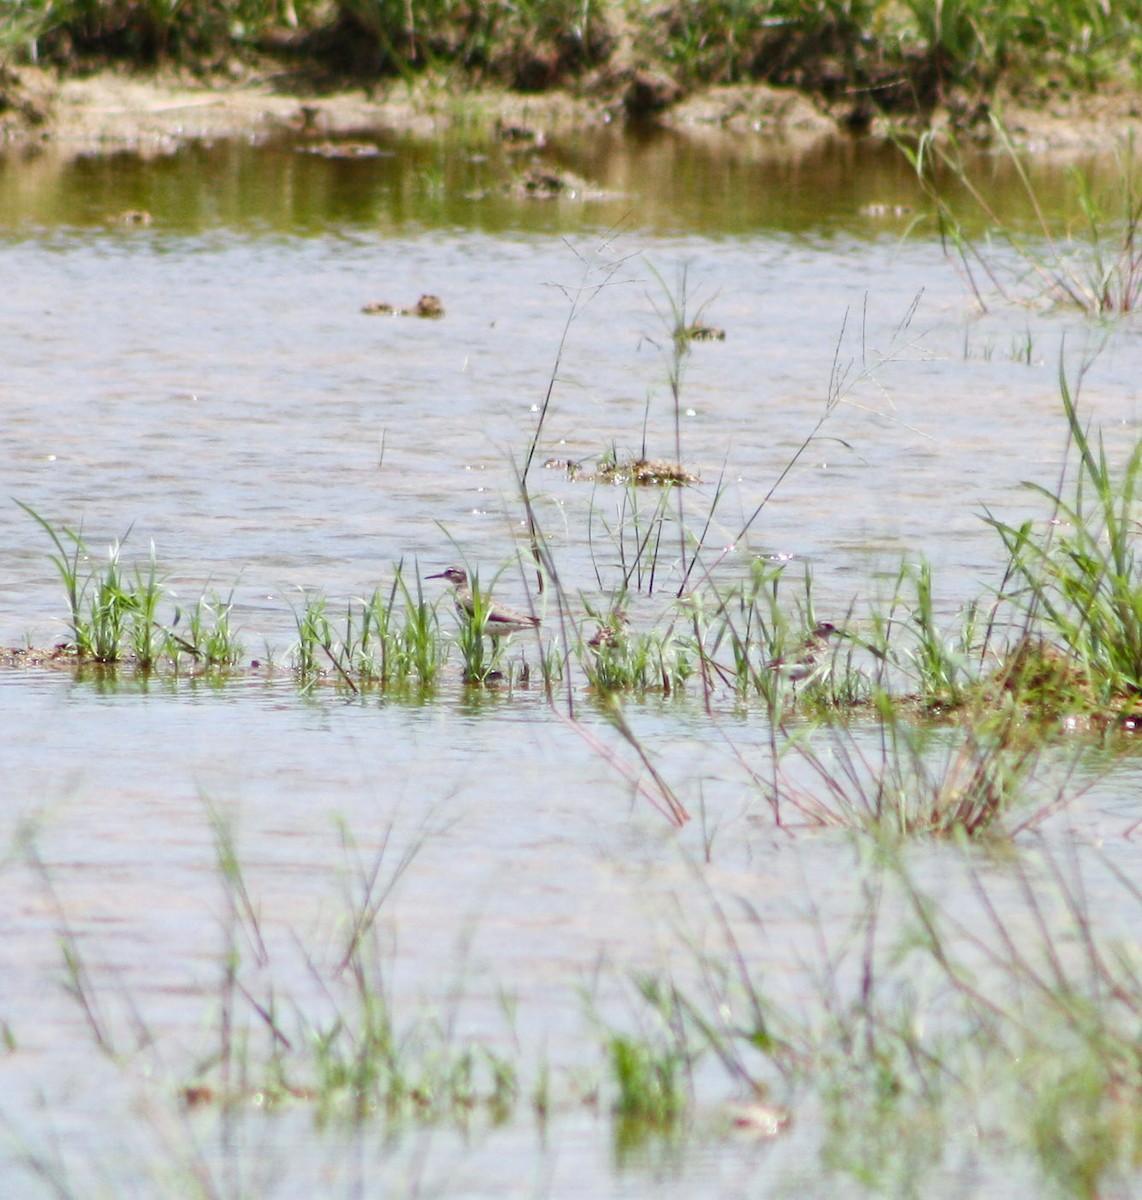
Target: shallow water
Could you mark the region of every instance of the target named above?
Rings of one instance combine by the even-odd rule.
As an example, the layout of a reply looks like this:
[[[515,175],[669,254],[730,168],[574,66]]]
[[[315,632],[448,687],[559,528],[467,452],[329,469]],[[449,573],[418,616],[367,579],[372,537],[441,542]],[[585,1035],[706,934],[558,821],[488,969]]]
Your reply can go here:
[[[188,239],[147,231],[68,236],[49,248],[23,238],[4,247],[8,275],[22,285],[6,302],[9,337],[3,439],[6,490],[54,521],[79,526],[94,547],[130,533],[143,555],[149,540],[193,598],[207,580],[222,590],[236,585],[244,627],[280,646],[287,635],[290,589],[315,586],[337,597],[371,589],[401,558],[439,569],[460,550],[494,570],[512,559],[520,524],[514,482],[553,366],[568,303],[558,285],[578,286],[584,271],[563,242],[441,233],[416,238]],[[673,456],[673,430],[655,268],[674,284],[680,269],[708,320],[728,327],[726,343],[696,345],[683,382],[682,457],[705,481],[685,497],[692,513],[705,513],[721,478],[727,483],[710,535],[714,548],[730,544],[824,410],[835,358],[857,374],[866,355],[873,376],[849,392],[813,447],[753,526],[748,548],[812,561],[817,585],[840,604],[858,596],[873,568],[924,547],[952,591],[973,594],[999,557],[996,539],[980,521],[984,508],[1013,519],[1030,510],[1022,480],[1054,481],[1063,449],[1055,362],[1063,336],[1085,336],[1062,317],[1037,319],[1042,362],[1029,367],[1000,357],[1026,317],[971,323],[966,299],[932,245],[835,238],[820,246],[795,238],[654,241],[632,234],[620,248],[630,258],[573,324],[539,458],[591,460],[613,446],[626,455],[645,447],[652,456]],[[0,635],[41,637],[59,602],[41,533],[15,508],[3,517],[10,557]],[[550,470],[538,476],[540,519],[573,561],[566,582],[586,589],[596,582],[583,545],[588,509],[617,511],[618,501]],[[1093,367],[1083,394],[1097,420],[1129,437],[1138,413],[1128,333]],[[410,301],[424,289],[442,293],[449,314],[441,323],[364,316],[360,306],[377,296]],[[963,361],[964,340],[998,349],[991,359]],[[613,554],[596,549],[604,587],[615,586]],[[907,331],[896,331],[918,293],[921,302]]]
[[[1064,446],[1056,372],[1102,335],[1073,316],[999,306],[982,318],[926,226],[862,216],[866,203],[920,203],[895,155],[853,142],[794,159],[756,139],[711,144],[666,136],[627,143],[611,133],[550,148],[551,158],[621,195],[600,202],[523,200],[501,190],[509,161],[496,145],[384,141],[380,158],[331,161],[284,145],[193,147],[165,158],[7,159],[0,166],[0,258],[4,271],[0,446],[4,494],[82,532],[93,550],[127,534],[127,558],[154,550],[183,604],[210,588],[233,595],[247,657],[287,662],[295,604],[310,590],[342,603],[388,581],[398,560],[430,574],[464,553],[517,604],[524,593],[516,477],[548,386],[574,289],[581,287],[537,458],[593,460],[608,449],[674,457],[666,286],[727,339],[693,346],[681,390],[681,457],[703,480],[683,498],[695,527],[721,492],[705,547],[724,580],[744,575],[756,554],[789,558],[791,601],[809,568],[818,613],[862,613],[889,591],[902,558],[930,560],[943,614],[999,585],[1002,549],[980,515],[1044,515],[1021,481],[1055,482]],[[246,1112],[229,1146],[212,1110],[182,1119],[169,1097],[213,1046],[227,914],[210,813],[229,820],[270,959],[252,975],[326,1016],[331,1002],[316,980],[343,949],[348,903],[387,837],[381,876],[416,849],[381,919],[399,1012],[447,1011],[525,1063],[598,1078],[604,1063],[584,1011],[583,990],[617,1023],[631,1018],[622,978],[631,966],[697,973],[691,948],[718,934],[712,903],[755,912],[738,930],[782,1001],[806,1002],[805,938],[845,923],[860,899],[859,853],[845,835],[792,836],[781,829],[724,736],[764,775],[770,739],[759,714],[656,698],[630,706],[630,720],[696,818],[677,834],[598,751],[555,718],[538,690],[470,697],[450,682],[426,704],[300,691],[286,673],[261,671],[218,688],[194,681],[118,683],[41,670],[0,673],[4,941],[0,1016],[15,1042],[0,1088],[17,1196],[45,1194],[29,1155],[96,1180],[75,1195],[119,1194],[158,1174],[157,1194],[184,1195],[172,1176],[201,1154],[222,1192],[279,1196],[434,1191],[444,1195],[701,1195],[860,1194],[815,1166],[812,1108],[776,1143],[722,1136],[718,1104],[735,1096],[724,1077],[709,1083],[689,1142],[619,1153],[608,1118],[566,1098],[543,1134],[526,1109],[501,1131],[412,1130],[387,1148],[379,1135],[320,1134],[303,1104],[268,1122]],[[620,582],[619,553],[605,531],[627,493],[538,468],[530,479],[538,513],[569,591],[603,600]],[[45,534],[15,504],[1,506],[0,644],[47,644],[63,636],[64,601]],[[1137,869],[1134,755],[1048,827],[1050,844],[1098,844],[1123,872]],[[1117,455],[1137,438],[1138,334],[1129,322],[1112,331],[1083,383],[1082,400]],[[111,1026],[124,1044],[152,1034],[140,1072],[110,1067],[59,981],[61,912],[89,960]],[[936,1191],[965,1196],[1022,1170],[967,1154],[960,1179],[953,1154]],[[819,418],[838,377],[840,405],[745,535],[742,528]],[[915,870],[956,906],[956,856],[921,847]],[[442,321],[365,316],[370,300],[409,304],[426,291],[443,298]],[[670,550],[655,592],[636,601],[638,620],[665,614],[680,576]],[[635,774],[638,764],[583,700],[594,735]],[[113,218],[128,207],[149,210],[153,225],[126,228]],[[1093,868],[1089,895],[1114,897],[1113,880]]]

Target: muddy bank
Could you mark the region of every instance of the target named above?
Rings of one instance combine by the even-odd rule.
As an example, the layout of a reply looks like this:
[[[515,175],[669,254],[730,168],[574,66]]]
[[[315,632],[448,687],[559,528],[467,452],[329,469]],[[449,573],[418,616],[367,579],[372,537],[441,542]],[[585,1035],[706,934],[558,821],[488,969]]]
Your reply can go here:
[[[171,73],[144,75],[111,69],[81,78],[59,77],[39,67],[0,68],[0,147],[52,147],[62,153],[87,154],[123,150],[166,153],[189,141],[234,138],[261,139],[285,133],[341,137],[395,129],[427,138],[457,125],[477,131],[508,127],[554,133],[628,120],[629,114],[621,94],[584,96],[562,91],[526,94],[491,88],[459,93],[429,79],[326,94],[306,94],[271,74],[203,82]],[[695,136],[746,135],[774,137],[798,147],[845,131],[846,122],[818,98],[766,84],[711,87],[668,103],[655,118],[658,123]],[[1020,143],[1039,152],[1083,153],[1114,147],[1142,126],[1142,96],[1132,91],[1107,94],[1047,94],[1029,99],[997,98],[992,107]],[[987,136],[986,111],[968,132],[979,138]],[[937,109],[932,118],[934,125],[949,121],[949,113]],[[886,127],[874,120],[871,133],[886,133]]]
[[[620,96],[577,96],[565,91],[523,94],[492,88],[458,94],[424,78],[412,86],[399,81],[367,92],[362,89],[315,95],[284,88],[272,78],[251,77],[208,85],[170,75],[145,76],[109,71],[83,78],[58,78],[41,69],[21,68],[6,74],[7,103],[0,115],[0,137],[10,145],[54,145],[80,154],[126,148],[162,151],[191,140],[266,137],[287,131],[319,136],[341,136],[395,129],[427,137],[453,126],[490,129],[508,127],[552,133],[625,121],[628,113]],[[752,131],[810,140],[837,132],[838,123],[797,92],[764,86],[714,88],[675,104],[659,116],[660,122],[683,129]]]

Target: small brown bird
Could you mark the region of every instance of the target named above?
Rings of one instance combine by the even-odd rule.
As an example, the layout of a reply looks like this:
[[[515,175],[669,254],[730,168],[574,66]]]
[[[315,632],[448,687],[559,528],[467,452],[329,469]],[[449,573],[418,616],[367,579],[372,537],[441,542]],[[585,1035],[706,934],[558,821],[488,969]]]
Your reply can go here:
[[[540,621],[538,617],[518,612],[491,602],[485,594],[481,593],[480,605],[484,618],[483,632],[494,638],[506,637],[513,633],[538,628]],[[425,577],[429,579],[445,579],[453,588],[456,607],[461,616],[469,620],[473,619],[475,605],[467,571],[463,567],[451,566],[440,573]]]
[[[610,612],[605,621],[601,621],[596,632],[587,642],[588,647],[596,653],[618,648],[625,642],[629,620],[625,609],[617,607]]]
[[[839,631],[832,623],[823,621],[818,623],[812,631],[799,647],[787,654],[764,663],[764,669],[772,671],[793,683],[798,683],[816,674],[824,665],[824,656],[827,650],[828,639]]]

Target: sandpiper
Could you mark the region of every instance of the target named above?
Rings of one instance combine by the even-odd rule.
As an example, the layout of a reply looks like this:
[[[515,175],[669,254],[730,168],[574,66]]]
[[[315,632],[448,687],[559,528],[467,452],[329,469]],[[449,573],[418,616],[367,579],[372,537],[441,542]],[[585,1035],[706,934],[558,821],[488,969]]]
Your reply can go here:
[[[516,632],[538,628],[540,621],[538,617],[518,612],[491,602],[487,595],[481,592],[479,598],[479,605],[483,618],[483,632],[494,638],[506,637]],[[429,579],[446,579],[453,588],[456,607],[461,616],[471,621],[475,614],[475,603],[467,572],[463,567],[451,566],[440,573],[425,577]]]
[[[605,620],[601,620],[597,630],[587,643],[588,647],[597,654],[620,647],[625,641],[629,620],[625,609],[615,606]]]
[[[827,649],[828,638],[838,632],[835,626],[829,622],[823,621],[818,623],[802,644],[790,653],[766,662],[763,667],[794,683],[800,682],[816,674],[823,667],[823,657]]]

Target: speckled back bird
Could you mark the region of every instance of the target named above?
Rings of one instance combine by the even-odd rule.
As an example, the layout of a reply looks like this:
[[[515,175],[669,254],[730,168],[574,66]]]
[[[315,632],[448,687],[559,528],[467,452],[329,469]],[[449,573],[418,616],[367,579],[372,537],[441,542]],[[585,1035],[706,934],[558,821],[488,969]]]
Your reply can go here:
[[[818,623],[810,634],[795,650],[765,663],[763,667],[794,683],[800,682],[814,674],[821,667],[828,648],[828,639],[839,631],[831,622],[823,621]]]
[[[481,593],[481,608],[485,618],[483,632],[494,638],[509,636],[513,633],[538,628],[540,621],[538,617],[516,611],[492,602]],[[425,577],[429,579],[444,579],[452,586],[457,610],[470,621],[473,617],[475,605],[467,571],[463,567],[451,566],[440,573]]]

